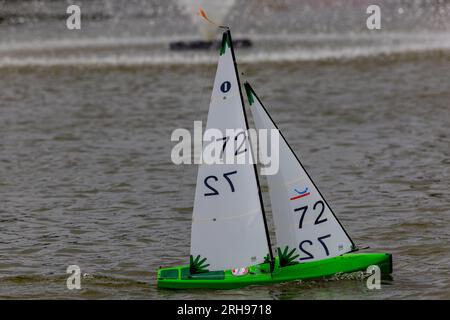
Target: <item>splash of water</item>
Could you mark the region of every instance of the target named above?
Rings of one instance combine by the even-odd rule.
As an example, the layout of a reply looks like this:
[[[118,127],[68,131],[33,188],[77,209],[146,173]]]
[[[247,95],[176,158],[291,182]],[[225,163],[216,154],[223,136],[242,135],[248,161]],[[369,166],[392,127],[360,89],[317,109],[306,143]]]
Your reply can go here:
[[[127,38],[123,39],[105,38],[96,40],[90,39],[81,39],[74,41],[54,41],[8,45],[0,45],[0,68],[11,67],[119,67],[173,65],[213,65],[217,63],[217,55],[214,51],[182,53],[178,52],[168,52],[166,46],[174,38],[166,37],[159,38]],[[301,35],[291,36],[266,35],[254,38],[257,48],[260,41],[265,47],[258,49],[240,51],[238,59],[240,64],[270,63],[289,63],[307,61],[326,61],[330,60],[341,61],[379,57],[423,56],[429,53],[450,53],[450,36],[444,33],[440,34],[385,34],[377,38],[371,35],[345,34]],[[339,43],[331,48],[329,43]]]

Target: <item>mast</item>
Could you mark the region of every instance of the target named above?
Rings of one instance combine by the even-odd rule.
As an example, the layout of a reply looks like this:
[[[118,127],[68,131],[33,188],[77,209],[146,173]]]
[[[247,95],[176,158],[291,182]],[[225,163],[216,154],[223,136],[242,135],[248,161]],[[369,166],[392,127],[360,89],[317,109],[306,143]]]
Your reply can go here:
[[[270,266],[271,273],[274,265],[274,258],[268,227],[262,195],[259,178],[257,172],[256,160],[253,165],[255,177],[256,179],[259,197],[262,213],[267,242],[269,250]],[[248,121],[244,105],[244,101],[241,86],[234,50],[232,42],[231,33],[227,26],[227,31],[223,33],[222,44],[222,49],[225,44],[226,38],[227,36],[229,39],[229,43],[231,51],[236,75],[239,88],[239,91],[245,122],[247,133],[249,128]],[[250,148],[252,154],[252,158],[255,159],[253,156],[253,150]]]

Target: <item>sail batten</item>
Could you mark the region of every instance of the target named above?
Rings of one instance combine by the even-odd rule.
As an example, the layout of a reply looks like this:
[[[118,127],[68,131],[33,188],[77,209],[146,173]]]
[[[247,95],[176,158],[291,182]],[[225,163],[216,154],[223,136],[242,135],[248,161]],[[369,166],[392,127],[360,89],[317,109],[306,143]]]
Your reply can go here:
[[[238,219],[243,217],[248,216],[259,214],[262,212],[258,209],[253,211],[241,214],[237,216],[232,216],[226,217],[216,218],[216,221],[222,221],[227,220]],[[201,221],[208,222],[211,220],[207,219],[203,219],[193,218],[193,221],[198,222],[203,222]]]
[[[281,137],[279,147],[279,170],[276,174],[267,176],[269,191],[276,233],[278,252],[282,261],[283,253],[292,252],[289,257],[296,256],[296,262],[307,262],[320,260],[338,256],[353,250],[355,245],[343,227],[296,155],[256,94],[249,84],[244,83],[256,129],[271,129],[278,130]]]

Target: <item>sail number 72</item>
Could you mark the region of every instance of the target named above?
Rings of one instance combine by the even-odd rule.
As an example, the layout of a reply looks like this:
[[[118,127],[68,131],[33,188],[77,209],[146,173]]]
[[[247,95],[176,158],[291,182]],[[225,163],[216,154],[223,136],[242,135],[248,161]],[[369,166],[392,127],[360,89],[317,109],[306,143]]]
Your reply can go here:
[[[313,209],[313,210],[317,210],[315,209],[320,206],[320,212],[317,217],[313,225],[317,225],[327,221],[327,218],[322,218],[325,208],[324,202],[321,199],[314,204]],[[306,213],[308,209],[308,205],[302,207],[294,209],[295,212],[300,211],[302,212],[301,215],[299,222],[299,228],[300,230],[303,226],[303,221]]]
[[[246,135],[245,131],[242,131],[235,135],[234,139],[236,144],[239,143],[234,153],[235,157],[236,156],[247,151],[247,147],[245,149]],[[223,158],[224,153],[226,149],[227,143],[229,142],[230,136],[226,136],[221,138],[216,139],[216,141],[224,140],[223,141],[223,143],[220,155],[220,158]],[[243,137],[242,138],[240,142],[238,142],[241,135]]]
[[[313,242],[310,240],[303,240],[299,245],[299,247],[300,251],[301,251],[307,255],[304,257],[299,258],[299,260],[305,260],[314,259],[314,256],[304,248],[304,245],[307,244],[311,246],[313,245]],[[329,256],[329,252],[328,248],[325,243],[324,240],[331,237],[331,234],[328,234],[317,238],[318,242],[321,244],[325,252],[326,256]]]
[[[327,218],[322,217],[325,210],[325,205],[323,201],[319,199],[313,206],[313,211],[319,211],[313,225],[317,225],[327,221]],[[305,248],[306,245],[310,246],[314,245],[313,241],[309,240],[305,240],[299,243],[299,250],[305,254],[305,256],[299,258],[299,260],[307,260],[314,259],[314,255]],[[299,220],[299,229],[303,229],[303,222],[306,214],[308,210],[308,205],[302,207],[293,209],[296,212],[302,212]],[[324,241],[326,239],[331,237],[331,234],[328,234],[317,238],[317,240],[322,246],[325,252],[325,256],[329,256],[329,250],[327,246]]]
[[[213,187],[209,184],[209,180],[213,180],[217,182],[219,179],[217,176],[211,175],[204,179],[204,183],[207,188],[211,190],[211,192],[205,193],[204,196],[210,196],[219,195],[219,192]],[[231,190],[231,192],[235,192],[234,184],[233,183],[230,178],[231,175],[236,174],[237,174],[237,170],[229,172],[223,174],[224,179],[225,178],[229,185]]]

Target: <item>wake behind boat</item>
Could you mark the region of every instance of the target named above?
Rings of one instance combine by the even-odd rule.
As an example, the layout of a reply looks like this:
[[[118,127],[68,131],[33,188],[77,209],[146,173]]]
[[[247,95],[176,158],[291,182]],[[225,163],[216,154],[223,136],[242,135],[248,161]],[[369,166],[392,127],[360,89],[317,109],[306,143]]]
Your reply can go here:
[[[288,281],[329,277],[339,273],[365,271],[369,266],[378,265],[382,274],[392,274],[392,256],[387,253],[355,253],[358,249],[341,224],[282,134],[279,149],[280,166],[278,172],[267,177],[277,242],[277,256],[273,254],[256,166],[252,161],[237,161],[231,164],[201,164],[198,173],[192,223],[190,264],[182,266],[158,269],[157,287],[177,289],[198,288],[230,289],[251,285],[263,285]],[[223,32],[218,66],[214,83],[206,129],[218,129],[225,135],[227,129],[237,129],[245,134],[235,154],[236,159],[253,159],[251,145],[247,135],[248,126],[230,31]],[[274,122],[251,86],[245,82],[245,87],[256,129],[279,129]]]

